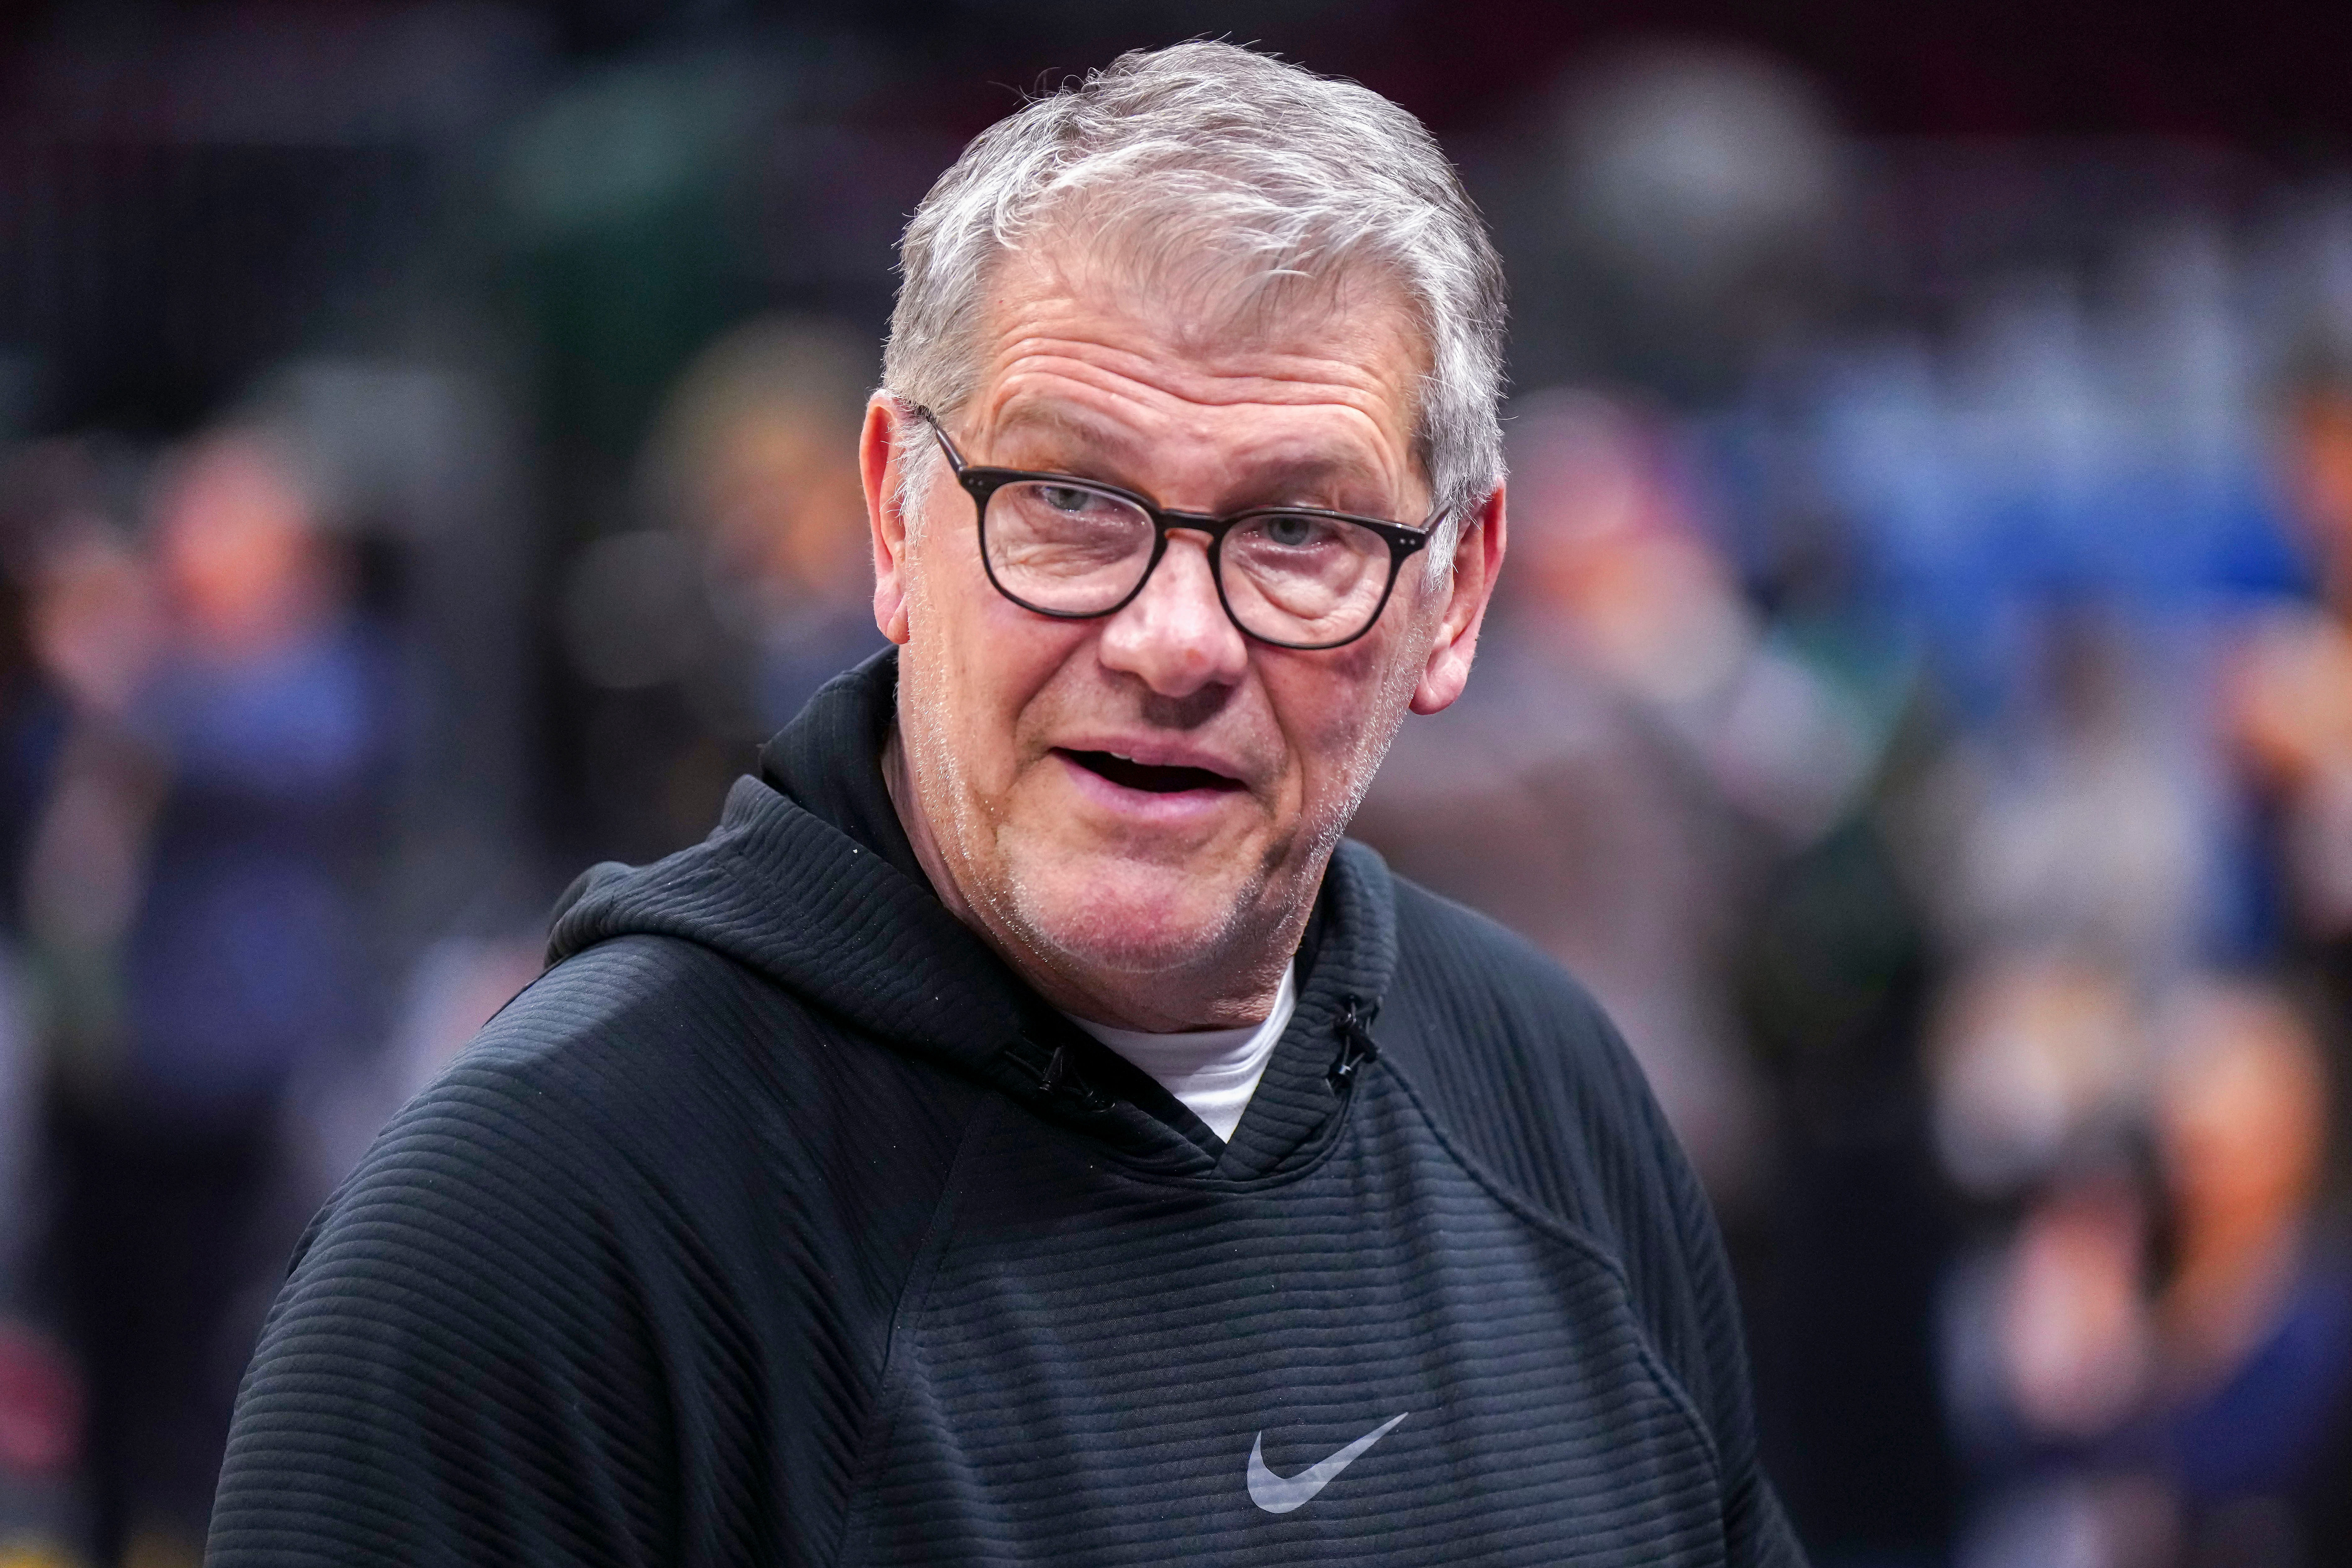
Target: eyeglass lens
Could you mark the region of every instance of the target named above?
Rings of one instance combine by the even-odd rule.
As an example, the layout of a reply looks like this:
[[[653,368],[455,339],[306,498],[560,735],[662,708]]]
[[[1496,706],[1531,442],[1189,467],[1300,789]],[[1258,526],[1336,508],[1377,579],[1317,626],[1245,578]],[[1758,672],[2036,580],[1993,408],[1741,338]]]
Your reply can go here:
[[[1309,647],[1347,641],[1365,629],[1378,613],[1388,587],[1392,553],[1385,539],[1360,526],[1314,513],[1274,512],[1255,514],[1227,532],[1219,555],[1220,584],[1235,621],[1252,635],[1277,643]],[[1055,615],[1086,616],[1106,613],[1129,598],[1150,568],[1156,531],[1150,514],[1123,498],[1076,485],[1021,479],[997,489],[986,507],[983,528],[991,569],[1001,590],[1033,608]]]

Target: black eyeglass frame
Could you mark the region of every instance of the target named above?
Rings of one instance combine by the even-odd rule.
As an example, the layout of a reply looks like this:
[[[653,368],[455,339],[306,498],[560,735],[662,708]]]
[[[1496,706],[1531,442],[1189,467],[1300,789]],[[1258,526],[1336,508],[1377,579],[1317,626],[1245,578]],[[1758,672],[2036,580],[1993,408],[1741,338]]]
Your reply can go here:
[[[1210,535],[1208,557],[1212,578],[1228,621],[1245,637],[1272,647],[1298,651],[1325,651],[1347,646],[1369,634],[1383,615],[1405,561],[1427,546],[1444,519],[1439,514],[1419,530],[1392,521],[1307,506],[1260,506],[1223,516],[1165,510],[1139,493],[1106,482],[1064,474],[967,464],[935,415],[922,405],[908,405],[936,437],[959,483],[974,500],[982,562],[992,586],[1007,600],[1034,614],[1063,620],[1097,619],[1117,614],[1139,595],[1164,555],[1171,531],[1181,529]],[[1360,628],[1343,638],[1326,643],[1294,643],[1265,637],[1246,626],[1234,611],[1223,580],[1222,550],[1226,535],[1234,528],[1258,518],[1279,515],[1309,517],[1352,524],[1368,530],[1387,543],[1391,552],[1388,575],[1378,605]],[[1039,606],[1013,593],[998,578],[988,551],[986,517],[990,498],[1006,485],[1027,481],[1070,487],[1112,497],[1136,507],[1150,520],[1156,531],[1150,556],[1133,587],[1115,604],[1097,611],[1064,611]]]

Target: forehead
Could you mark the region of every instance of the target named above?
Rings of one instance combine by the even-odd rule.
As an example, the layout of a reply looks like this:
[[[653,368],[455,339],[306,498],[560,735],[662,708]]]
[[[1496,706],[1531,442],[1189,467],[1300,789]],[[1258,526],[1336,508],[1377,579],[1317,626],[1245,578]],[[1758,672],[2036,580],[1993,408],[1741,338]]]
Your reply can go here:
[[[1215,426],[1279,438],[1315,429],[1332,438],[1368,440],[1394,454],[1408,452],[1426,355],[1420,326],[1400,287],[1368,268],[1326,279],[1277,280],[1271,288],[1196,273],[1179,281],[1104,247],[1045,245],[1003,254],[992,269],[980,337],[975,415],[992,428],[1030,424],[1086,426],[1085,434],[1108,434],[1103,425]]]

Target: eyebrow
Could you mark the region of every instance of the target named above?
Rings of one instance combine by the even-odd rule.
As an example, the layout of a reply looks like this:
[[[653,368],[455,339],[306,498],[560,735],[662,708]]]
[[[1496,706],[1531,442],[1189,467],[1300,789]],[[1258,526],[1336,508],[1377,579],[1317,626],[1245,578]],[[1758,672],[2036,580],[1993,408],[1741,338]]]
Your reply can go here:
[[[1108,456],[1115,465],[1118,458],[1139,455],[1149,445],[1141,437],[1118,426],[1063,405],[1036,401],[1018,403],[1006,412],[996,431],[999,438],[1030,429],[1072,437],[1092,456]],[[1268,500],[1246,504],[1273,504],[1349,479],[1375,483],[1371,470],[1357,458],[1325,453],[1276,456],[1251,470],[1252,488],[1265,491]],[[1112,474],[1076,474],[1135,489],[1141,488]]]
[[[995,432],[1000,438],[1033,429],[1071,437],[1085,447],[1123,455],[1139,454],[1146,445],[1141,437],[1110,422],[1100,419],[1062,404],[1033,400],[1015,403],[1002,417]]]

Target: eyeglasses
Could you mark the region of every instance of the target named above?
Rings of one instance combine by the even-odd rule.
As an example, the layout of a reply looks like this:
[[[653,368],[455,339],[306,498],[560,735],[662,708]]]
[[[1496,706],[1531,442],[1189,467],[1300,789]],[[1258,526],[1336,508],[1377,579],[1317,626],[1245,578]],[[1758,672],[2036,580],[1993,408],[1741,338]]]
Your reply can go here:
[[[913,408],[935,434],[960,484],[974,500],[983,563],[993,587],[1016,605],[1049,618],[1081,619],[1111,616],[1135,599],[1165,553],[1170,531],[1180,529],[1209,535],[1208,562],[1223,609],[1234,626],[1249,637],[1281,648],[1331,649],[1361,638],[1380,618],[1404,562],[1428,544],[1439,518],[1422,529],[1310,507],[1255,508],[1222,517],[1163,510],[1134,491],[1065,475],[968,465],[929,410]]]

